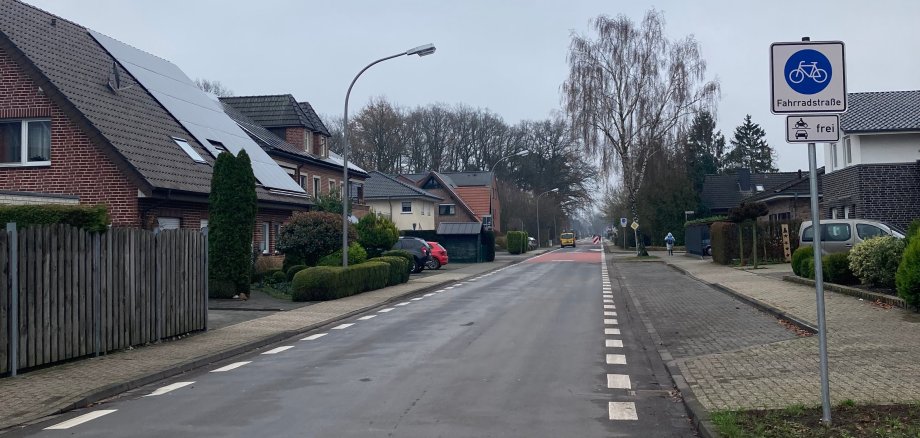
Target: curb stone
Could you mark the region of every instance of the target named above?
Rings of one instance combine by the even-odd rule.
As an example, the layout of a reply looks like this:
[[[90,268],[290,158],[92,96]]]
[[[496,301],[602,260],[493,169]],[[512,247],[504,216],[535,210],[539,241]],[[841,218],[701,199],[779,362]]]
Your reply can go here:
[[[824,283],[824,289],[842,294],[872,301],[877,300],[890,305],[904,309],[908,309],[906,303],[902,298],[864,290],[837,284],[825,282]],[[815,281],[813,280],[790,275],[783,276],[783,281],[810,286],[815,286]]]
[[[259,340],[249,342],[172,366],[165,369],[132,379],[128,381],[113,384],[79,395],[77,400],[49,409],[31,420],[0,430],[0,435],[34,424],[44,421],[49,417],[62,414],[72,410],[83,408],[117,396],[126,392],[218,362],[247,353],[262,347],[283,341],[354,316],[411,296],[428,292],[464,280],[448,280],[389,298],[384,301],[298,329],[280,332]],[[534,254],[526,258],[512,261],[508,263],[469,277],[490,272],[520,263],[533,257],[545,254],[549,251],[538,254]]]
[[[648,333],[656,344],[656,349],[663,362],[673,384],[681,392],[681,398],[689,417],[697,432],[704,438],[719,438],[720,436],[711,422],[708,413],[697,399],[694,393],[683,377],[676,361],[668,350],[663,344],[662,340],[641,305],[626,285],[622,285],[627,291],[630,299]],[[613,263],[605,257],[605,263]],[[669,267],[674,265],[665,264]],[[678,270],[685,274],[686,272]]]

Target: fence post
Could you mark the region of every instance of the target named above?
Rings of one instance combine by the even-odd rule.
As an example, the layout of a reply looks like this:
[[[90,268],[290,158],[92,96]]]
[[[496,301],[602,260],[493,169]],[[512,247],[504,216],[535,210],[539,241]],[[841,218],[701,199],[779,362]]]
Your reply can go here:
[[[204,331],[208,331],[208,309],[209,287],[209,275],[208,271],[209,267],[209,243],[209,227],[206,226],[200,230],[204,237],[204,252],[203,256],[204,260],[204,286],[203,290],[204,298]]]
[[[160,232],[160,228],[158,227],[153,230],[154,238],[153,244],[154,250],[154,259],[153,263],[154,267],[154,317],[156,334],[156,341],[162,340],[162,331],[161,296],[162,292],[160,286],[160,264],[159,241],[158,236]]]
[[[6,224],[6,231],[8,236],[9,248],[9,264],[10,286],[10,312],[8,320],[10,324],[10,338],[8,343],[10,363],[10,373],[14,378],[17,374],[19,345],[19,300],[18,235],[17,224],[13,222]]]
[[[100,356],[101,342],[101,234],[97,232],[93,234],[93,264],[92,268],[93,276],[93,313],[94,335],[94,345],[95,357]]]

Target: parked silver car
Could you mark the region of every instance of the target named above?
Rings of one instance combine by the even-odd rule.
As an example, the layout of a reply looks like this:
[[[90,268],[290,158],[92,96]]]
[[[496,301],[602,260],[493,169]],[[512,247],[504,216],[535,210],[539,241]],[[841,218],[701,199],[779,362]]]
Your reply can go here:
[[[889,235],[903,239],[907,233],[895,227],[878,221],[863,219],[827,219],[821,220],[822,254],[847,252],[859,243],[872,237]],[[812,246],[814,239],[814,231],[811,221],[805,221],[800,225],[799,234],[799,246]]]

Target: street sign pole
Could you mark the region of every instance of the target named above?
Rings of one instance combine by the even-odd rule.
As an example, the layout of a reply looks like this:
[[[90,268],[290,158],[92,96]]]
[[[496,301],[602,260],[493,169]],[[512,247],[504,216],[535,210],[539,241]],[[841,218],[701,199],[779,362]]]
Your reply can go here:
[[[812,220],[814,235],[813,241],[815,266],[815,277],[819,343],[821,388],[823,413],[822,422],[829,426],[831,421],[827,344],[826,337],[825,304],[823,282],[822,242],[818,196],[816,161],[816,143],[808,143],[810,176],[809,176],[811,196],[810,194]]]

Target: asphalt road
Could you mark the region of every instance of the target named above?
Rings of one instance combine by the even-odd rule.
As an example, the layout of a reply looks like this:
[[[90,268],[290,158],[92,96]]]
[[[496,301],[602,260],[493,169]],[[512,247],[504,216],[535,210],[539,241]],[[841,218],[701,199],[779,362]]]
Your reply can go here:
[[[139,437],[586,437],[693,437],[684,409],[640,319],[614,279],[608,293],[603,291],[600,247],[582,244],[573,249],[557,250],[446,289],[408,299],[391,307],[381,308],[263,350],[125,394],[117,399],[47,420],[12,434],[16,436]]]

